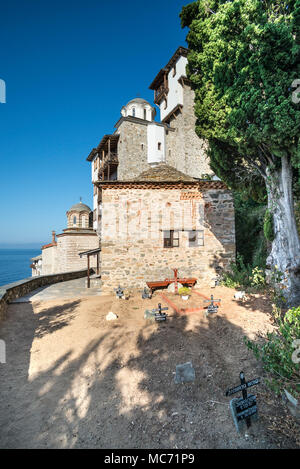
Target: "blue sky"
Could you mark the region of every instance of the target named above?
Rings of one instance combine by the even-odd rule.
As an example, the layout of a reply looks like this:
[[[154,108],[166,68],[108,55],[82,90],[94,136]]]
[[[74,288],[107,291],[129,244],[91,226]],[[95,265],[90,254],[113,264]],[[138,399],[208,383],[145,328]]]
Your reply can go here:
[[[0,31],[0,78],[5,81],[7,89],[6,104],[0,104],[0,203],[1,211],[0,234],[0,248],[7,244],[34,243],[39,245],[50,241],[52,229],[59,232],[66,227],[66,211],[82,197],[84,203],[92,207],[92,188],[90,176],[90,164],[85,160],[91,149],[98,144],[103,134],[112,132],[119,117],[121,107],[138,94],[153,103],[153,92],[147,88],[157,73],[168,61],[179,45],[186,46],[187,29],[181,30],[179,15],[182,6],[191,2],[182,0],[121,1],[84,0],[11,0],[1,4]]]

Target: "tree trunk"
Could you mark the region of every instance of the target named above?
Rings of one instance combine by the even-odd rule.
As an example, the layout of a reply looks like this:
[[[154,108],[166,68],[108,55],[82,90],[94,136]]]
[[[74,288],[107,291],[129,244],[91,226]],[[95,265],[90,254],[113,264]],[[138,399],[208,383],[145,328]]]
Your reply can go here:
[[[282,163],[280,169],[273,170],[267,169],[267,173],[266,184],[268,196],[268,208],[273,216],[274,228],[274,238],[270,254],[267,259],[267,267],[272,269],[276,268],[285,275],[281,282],[283,288],[282,292],[287,301],[287,306],[300,306],[300,242],[295,219],[292,189],[292,168],[287,157],[282,157]]]

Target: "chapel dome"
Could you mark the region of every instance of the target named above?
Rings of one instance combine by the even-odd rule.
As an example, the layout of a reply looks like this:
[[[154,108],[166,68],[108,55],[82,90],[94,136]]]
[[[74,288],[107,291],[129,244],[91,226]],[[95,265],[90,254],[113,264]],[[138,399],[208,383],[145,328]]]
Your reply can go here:
[[[128,106],[128,105],[133,103],[144,104],[148,104],[150,107],[151,105],[149,102],[142,98],[136,97],[138,98],[135,98],[129,101],[126,106]]]
[[[136,97],[128,102],[126,105],[122,107],[121,112],[122,117],[131,117],[145,120],[151,123],[154,119],[156,114],[156,109],[146,100],[140,97]]]
[[[73,211],[82,212],[84,211],[91,212],[91,209],[86,205],[81,202],[76,204],[75,204],[67,211],[69,212]]]

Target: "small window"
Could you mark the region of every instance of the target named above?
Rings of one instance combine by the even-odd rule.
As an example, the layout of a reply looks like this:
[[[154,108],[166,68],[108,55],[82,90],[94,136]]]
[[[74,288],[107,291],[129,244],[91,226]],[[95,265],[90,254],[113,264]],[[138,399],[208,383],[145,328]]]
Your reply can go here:
[[[146,120],[147,116],[147,112],[145,108],[144,110],[144,120]]]
[[[136,113],[136,111],[134,107],[132,110],[132,116],[135,117]]]
[[[158,142],[158,150],[161,150],[161,142]]]
[[[202,230],[192,230],[190,231],[189,232],[189,247],[195,247],[204,246],[204,231]]]
[[[165,231],[163,232],[164,238],[164,248],[168,248],[179,247],[179,233],[178,231],[170,230],[169,231]]]
[[[76,225],[77,223],[77,219],[75,215],[73,218],[73,225],[77,226]]]
[[[144,144],[142,143],[141,145],[141,149],[144,150]]]

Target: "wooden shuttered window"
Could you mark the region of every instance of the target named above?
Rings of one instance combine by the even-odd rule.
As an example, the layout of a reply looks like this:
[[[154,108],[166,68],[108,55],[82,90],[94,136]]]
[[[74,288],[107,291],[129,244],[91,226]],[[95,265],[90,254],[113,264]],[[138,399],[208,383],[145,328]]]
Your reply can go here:
[[[164,248],[168,248],[179,247],[179,231],[169,230],[170,231],[165,231],[163,232],[164,238]]]

